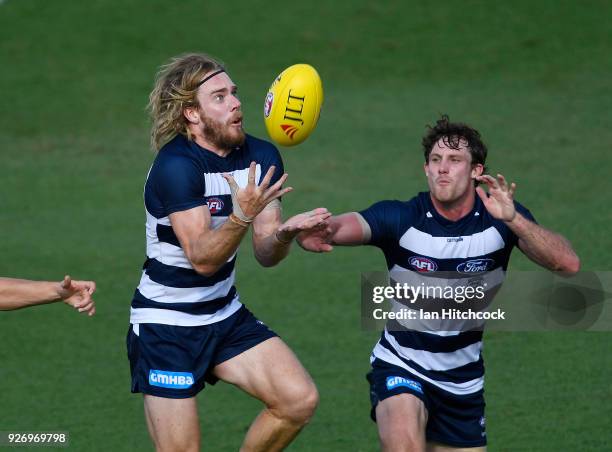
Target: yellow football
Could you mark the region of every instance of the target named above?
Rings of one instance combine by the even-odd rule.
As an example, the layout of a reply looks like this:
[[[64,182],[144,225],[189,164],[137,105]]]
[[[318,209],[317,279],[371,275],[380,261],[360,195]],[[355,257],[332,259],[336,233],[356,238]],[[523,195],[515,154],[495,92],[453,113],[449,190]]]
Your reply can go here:
[[[317,125],[323,100],[323,90],[321,80],[316,70],[308,64],[296,64],[289,67],[276,77],[269,89],[264,102],[264,120],[269,135],[273,141],[282,146],[293,146],[302,142],[310,135]]]

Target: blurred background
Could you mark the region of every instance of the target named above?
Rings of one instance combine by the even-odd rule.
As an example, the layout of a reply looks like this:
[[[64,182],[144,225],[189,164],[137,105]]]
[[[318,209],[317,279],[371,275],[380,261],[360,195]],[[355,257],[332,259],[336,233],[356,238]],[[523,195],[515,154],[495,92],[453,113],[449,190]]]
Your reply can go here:
[[[612,3],[605,1],[542,0],[437,2],[341,0],[336,2],[100,0],[5,0],[0,2],[0,233],[0,276],[60,280],[65,273],[98,282],[96,317],[84,319],[66,306],[52,305],[0,315],[0,430],[67,430],[74,450],[151,450],[140,396],[131,394],[125,343],[132,294],[139,280],[145,250],[143,184],[154,155],[148,148],[149,129],[145,108],[157,68],[174,55],[190,51],[205,51],[225,62],[240,91],[247,132],[266,139],[262,113],[265,94],[274,77],[292,63],[310,63],[321,73],[326,97],[318,127],[305,144],[281,150],[294,192],[284,198],[285,216],[323,205],[336,213],[363,209],[379,199],[407,199],[426,189],[420,140],[426,128],[444,112],[479,129],[490,149],[488,168],[518,183],[516,198],[530,209],[541,224],[562,233],[573,242],[585,270],[610,270],[612,99]],[[295,451],[372,451],[378,448],[375,425],[369,419],[368,369],[370,352],[379,334],[360,328],[360,272],[385,269],[383,254],[374,248],[339,249],[325,256],[304,253],[298,247],[279,268],[263,269],[253,260],[250,242],[242,243],[237,285],[244,303],[284,338],[314,377],[321,394],[321,405],[312,422],[289,449]],[[487,424],[490,450],[602,450],[610,448],[612,349],[610,333],[491,333],[485,337]],[[236,451],[260,404],[221,382],[199,395],[204,450]],[[510,268],[528,270],[536,267],[516,251]]]

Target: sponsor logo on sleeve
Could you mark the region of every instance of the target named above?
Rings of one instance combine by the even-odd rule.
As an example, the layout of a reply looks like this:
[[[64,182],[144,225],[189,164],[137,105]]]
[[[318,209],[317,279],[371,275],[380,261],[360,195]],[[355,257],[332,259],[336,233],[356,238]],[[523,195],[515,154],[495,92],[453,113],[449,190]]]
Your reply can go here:
[[[386,378],[386,384],[387,390],[391,390],[400,387],[405,387],[413,390],[419,393],[424,394],[420,383],[416,381],[399,376],[390,376]]]
[[[188,372],[175,372],[151,369],[149,373],[149,384],[153,386],[176,389],[189,389],[194,383],[194,378],[192,373]]]
[[[494,259],[483,258],[485,259],[475,259],[463,262],[456,267],[457,271],[461,273],[476,273],[488,271],[494,267],[495,263]]]
[[[431,272],[436,271],[438,267],[436,263],[432,260],[424,257],[418,256],[412,256],[409,260],[409,265],[416,269],[419,272]]]

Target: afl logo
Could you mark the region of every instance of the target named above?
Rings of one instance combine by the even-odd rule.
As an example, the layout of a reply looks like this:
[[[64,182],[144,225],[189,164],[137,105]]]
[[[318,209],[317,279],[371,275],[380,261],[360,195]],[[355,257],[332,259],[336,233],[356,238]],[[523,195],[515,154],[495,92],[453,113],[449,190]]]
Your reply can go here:
[[[271,112],[274,99],[274,95],[272,92],[268,92],[265,100],[264,107],[264,114],[266,118],[269,117],[270,113]]]
[[[416,256],[412,256],[409,260],[409,264],[419,272],[432,272],[437,270],[437,264],[432,260],[424,257]]]
[[[490,269],[494,266],[495,262],[493,259],[475,259],[464,262],[460,264],[456,267],[457,271],[461,273],[475,273],[484,272]]]
[[[207,199],[207,205],[209,210],[211,214],[214,214],[219,212],[223,209],[224,205],[223,201],[219,198],[215,197]]]

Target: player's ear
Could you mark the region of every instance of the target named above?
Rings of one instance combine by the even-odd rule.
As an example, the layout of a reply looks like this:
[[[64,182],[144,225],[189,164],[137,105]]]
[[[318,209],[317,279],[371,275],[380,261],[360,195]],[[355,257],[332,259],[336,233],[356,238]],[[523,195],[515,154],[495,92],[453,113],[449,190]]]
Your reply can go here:
[[[424,172],[427,177],[428,173],[428,162],[425,162],[423,168],[424,168]]]
[[[477,177],[482,175],[484,170],[484,166],[482,164],[478,163],[472,165],[471,176],[473,178]]]
[[[193,124],[195,124],[199,123],[200,119],[199,113],[197,107],[187,107],[183,109],[183,114],[187,121]]]

